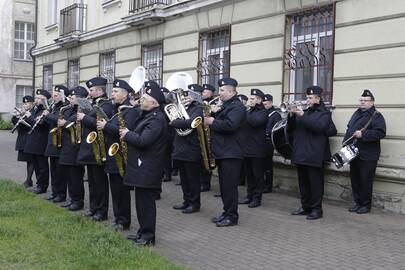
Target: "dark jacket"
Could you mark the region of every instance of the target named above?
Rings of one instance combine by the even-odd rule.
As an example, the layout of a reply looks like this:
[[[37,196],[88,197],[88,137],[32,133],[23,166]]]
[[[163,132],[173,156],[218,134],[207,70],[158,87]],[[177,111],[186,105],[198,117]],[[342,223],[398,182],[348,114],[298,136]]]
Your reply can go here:
[[[128,156],[128,162],[124,179],[124,184],[137,187],[159,189],[161,188],[163,171],[166,159],[167,126],[167,122],[163,113],[159,108],[156,108],[148,112],[143,112],[136,122],[133,130],[127,133],[124,139],[128,144],[129,153]]]
[[[26,141],[28,134],[27,134],[30,129],[30,128],[25,125],[20,123],[16,129],[18,133],[15,146],[15,150],[18,151],[23,151],[26,143]],[[11,120],[14,125],[18,122],[19,118],[18,118],[15,116],[13,116]],[[30,109],[31,115],[34,111],[34,109]]]
[[[268,115],[267,116],[267,122],[265,131],[266,141],[266,147],[267,155],[273,155],[274,148],[271,139],[272,130],[274,126],[274,125],[282,119],[280,113],[273,107],[267,110]]]
[[[106,124],[104,128],[104,132],[107,150],[112,144],[116,142],[120,143],[119,128],[119,123],[117,115],[118,111],[118,107],[121,105],[131,105],[128,99],[121,104],[114,106],[113,116]],[[130,130],[134,129],[134,124],[140,116],[140,112],[139,108],[125,108],[121,111],[125,123],[125,127],[126,127]],[[113,174],[120,174],[116,163],[115,157],[110,157],[112,156],[107,155],[107,159],[104,170],[106,173]]]
[[[49,130],[51,130],[56,127],[57,127],[57,122],[59,118],[59,112],[61,107],[67,105],[62,102],[59,102],[53,106],[49,114],[48,114],[44,117],[44,121],[48,124]],[[48,140],[47,145],[45,151],[45,155],[49,157],[58,157],[60,153],[60,149],[59,149],[55,146],[52,143],[52,134],[48,133]]]
[[[174,148],[172,154],[172,159],[177,160],[197,162],[202,162],[201,150],[199,142],[197,129],[193,129],[193,130],[189,135],[185,136],[179,136],[176,132],[174,140]],[[175,128],[186,129],[190,129],[192,121],[198,117],[201,117],[203,121],[203,110],[202,105],[194,102],[189,105],[187,110],[188,116],[189,114],[189,119],[185,120],[177,119],[172,121],[169,125]]]
[[[371,123],[368,126],[365,131],[362,132],[362,138],[356,140],[355,143],[359,150],[359,158],[363,160],[378,160],[380,155],[381,150],[380,145],[380,140],[386,136],[386,125],[385,120],[381,113],[377,112],[374,106],[368,110],[364,111],[360,109],[356,110],[352,116],[347,126],[347,130],[344,139],[344,141],[348,139],[356,130],[360,130],[364,127],[371,117],[373,117]],[[373,116],[374,112],[377,113]]]
[[[86,142],[87,135],[92,131],[97,131],[96,120],[96,112],[93,108],[89,113],[85,115],[81,122],[82,122],[82,142],[80,145],[79,154],[78,152],[77,162],[80,164],[87,164],[96,165],[97,163],[94,156],[93,149],[92,145]],[[112,102],[106,99],[98,102],[101,109],[104,111],[108,118],[112,117],[113,107]],[[95,105],[100,98],[93,100],[93,105]],[[105,150],[108,151],[108,149]]]
[[[331,117],[331,113],[322,102],[322,103],[304,111],[304,115],[300,117],[293,116],[288,118],[288,128],[290,132],[293,132],[293,138],[292,163],[299,165],[305,165],[319,168],[323,167],[323,162],[330,160],[330,149],[328,137],[336,135],[337,131]]]
[[[241,140],[240,128],[246,116],[246,108],[236,96],[223,103],[222,109],[214,114],[215,119],[210,127],[212,140],[212,154],[215,159],[243,159],[242,141]]]
[[[66,121],[66,123],[63,129],[62,130],[62,147],[60,151],[59,160],[59,164],[73,166],[78,165],[76,160],[77,160],[78,151],[80,146],[76,144],[72,144],[71,140],[70,131],[65,127],[69,124],[76,121],[76,109],[73,107],[68,109],[64,112],[63,117]],[[86,142],[82,142],[82,144],[84,143]]]
[[[243,140],[242,145],[244,157],[249,157],[264,158],[266,155],[266,148],[265,129],[267,122],[268,113],[262,104],[254,106],[248,110],[246,114],[246,118],[244,124],[242,125],[241,132]]]
[[[33,131],[32,133],[27,135],[26,143],[24,148],[24,152],[29,154],[40,155],[44,155],[47,144],[48,135],[49,129],[48,125],[42,119]],[[35,118],[41,116],[45,108],[41,105],[35,107],[32,115],[25,120],[32,126],[35,124],[36,120]]]

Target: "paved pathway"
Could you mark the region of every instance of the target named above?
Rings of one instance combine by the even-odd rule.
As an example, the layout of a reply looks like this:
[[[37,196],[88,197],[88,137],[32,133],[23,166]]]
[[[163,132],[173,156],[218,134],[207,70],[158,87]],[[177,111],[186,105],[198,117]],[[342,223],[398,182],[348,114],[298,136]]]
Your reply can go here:
[[[173,261],[192,269],[284,269],[288,270],[295,269],[368,269],[405,269],[405,215],[387,213],[373,209],[371,214],[364,215],[352,214],[347,211],[348,205],[327,201],[324,205],[324,218],[316,221],[308,221],[303,217],[290,216],[289,212],[299,206],[297,198],[278,193],[266,194],[263,201],[263,206],[255,209],[250,209],[245,206],[240,206],[240,221],[239,226],[227,228],[217,228],[210,222],[210,218],[221,212],[221,200],[212,196],[218,187],[214,185],[214,191],[202,194],[202,212],[190,215],[185,215],[178,211],[172,209],[172,205],[181,201],[181,189],[172,182],[163,184],[162,199],[157,202],[158,208],[157,241],[155,250]],[[25,175],[24,163],[16,163],[16,154],[13,150],[15,137],[5,132],[0,132],[0,149],[2,157],[0,161],[0,176],[22,182]],[[133,216],[132,232],[136,231],[137,227],[136,217]],[[244,194],[243,186],[240,193]]]

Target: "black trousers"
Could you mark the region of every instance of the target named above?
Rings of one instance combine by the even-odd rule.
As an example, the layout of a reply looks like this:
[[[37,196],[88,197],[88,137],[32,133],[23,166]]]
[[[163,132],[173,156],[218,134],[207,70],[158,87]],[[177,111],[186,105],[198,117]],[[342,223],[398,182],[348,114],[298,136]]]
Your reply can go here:
[[[37,186],[42,189],[47,189],[49,185],[49,168],[48,157],[41,155],[32,155],[32,164],[33,164],[36,177],[37,181]]]
[[[32,176],[34,172],[34,167],[32,161],[26,161],[26,164],[27,176],[25,181],[28,182],[32,182]]]
[[[81,203],[85,202],[84,201],[84,197],[85,193],[83,181],[84,171],[84,167],[82,166],[60,165],[62,173],[67,175],[66,176],[67,182],[67,187],[69,195],[70,198],[72,202]]]
[[[302,207],[304,210],[311,211],[313,210],[318,211],[322,211],[322,202],[324,190],[324,171],[323,167],[321,168],[303,165],[297,165],[297,168]]]
[[[371,207],[373,186],[373,182],[375,175],[377,165],[377,161],[368,161],[357,158],[352,160],[350,164],[350,174],[353,197],[356,204],[360,206],[364,206]]]
[[[123,184],[123,178],[118,174],[109,174],[110,185],[114,216],[115,218],[115,223],[119,224],[128,225],[131,223],[131,210],[130,203],[131,205],[130,187]]]
[[[155,199],[158,195],[160,193],[160,189],[154,189],[135,187],[135,200],[137,216],[138,221],[140,228],[139,226],[138,234],[140,234],[143,239],[150,240],[155,240],[156,222],[156,206]]]
[[[61,175],[59,163],[59,158],[57,157],[50,157],[50,169],[51,191],[53,196],[57,196],[58,194],[58,187]]]
[[[238,220],[238,185],[240,180],[240,176],[242,165],[242,159],[221,159],[216,161],[218,167],[218,171],[220,188],[221,196],[223,204],[224,215]]]
[[[201,185],[200,180],[201,164],[198,162],[192,162],[177,160],[180,176],[183,195],[184,204],[189,206],[193,206],[199,209],[201,205],[200,199],[200,195]]]
[[[273,159],[274,151],[272,151],[266,156],[265,161],[265,173],[264,188],[269,189],[267,190],[272,191],[273,185]]]
[[[108,177],[104,170],[104,166],[92,165],[87,165],[88,180],[89,188],[89,197],[90,211],[94,213],[107,216],[108,215],[109,193],[109,188]]]
[[[261,201],[262,197],[262,193],[264,188],[264,178],[265,162],[265,158],[245,157],[244,160],[244,167],[247,180],[247,197],[252,200],[256,200]]]
[[[166,157],[164,169],[164,177],[165,179],[170,181],[172,176],[172,157],[171,159],[172,147],[173,149],[172,145],[171,145],[167,147]]]
[[[199,165],[203,168],[200,169],[200,184],[202,187],[206,187],[210,188],[211,186],[211,175],[212,175],[211,171],[207,171],[204,167],[204,165]]]

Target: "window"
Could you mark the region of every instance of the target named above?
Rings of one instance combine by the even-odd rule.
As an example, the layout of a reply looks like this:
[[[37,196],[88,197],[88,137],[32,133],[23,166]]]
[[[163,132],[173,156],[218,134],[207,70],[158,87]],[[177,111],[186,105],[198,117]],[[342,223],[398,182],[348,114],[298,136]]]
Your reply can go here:
[[[109,95],[111,94],[112,86],[115,76],[115,52],[106,52],[108,53],[104,53],[100,54],[100,65],[99,69],[100,75],[101,76],[107,79],[107,92]]]
[[[57,0],[48,0],[48,26],[54,25],[57,24],[57,17],[58,13],[57,6]]]
[[[284,59],[286,74],[288,83],[285,89],[289,89],[284,93],[292,99],[301,99],[305,97],[305,92],[306,88],[312,85],[318,85],[324,89],[323,98],[326,103],[331,103],[332,99],[332,82],[333,60],[334,24],[334,13],[333,6],[331,5],[313,10],[287,17],[287,39],[289,39],[286,43],[289,47],[286,51]]]
[[[32,23],[22,22],[16,21],[15,24],[15,29],[14,52],[14,57],[15,59],[26,60],[31,60],[31,57],[29,53],[32,46],[33,46],[34,42],[34,24]]]
[[[80,73],[79,66],[79,59],[74,59],[76,60],[69,60],[68,63],[68,80],[67,85],[68,89],[74,88],[75,87],[79,85],[79,77]]]
[[[52,92],[53,80],[53,69],[52,65],[47,65],[43,67],[43,89],[48,91],[51,92]]]
[[[79,34],[86,30],[86,13],[87,5],[79,3],[76,3],[65,8],[60,11],[60,36]]]
[[[153,80],[162,85],[163,62],[163,45],[164,44],[160,43],[158,44],[150,45],[146,45],[142,46],[142,66],[144,66],[146,70],[146,78],[149,80]]]
[[[32,86],[25,86],[17,85],[16,88],[16,106],[17,108],[21,108],[22,106],[22,98],[27,95],[32,95],[33,91],[33,90]]]
[[[216,86],[218,80],[225,77],[229,77],[230,73],[230,32],[229,28],[225,29],[213,31],[200,34],[199,43],[199,60],[197,69],[198,73],[199,81],[202,84],[207,83]]]

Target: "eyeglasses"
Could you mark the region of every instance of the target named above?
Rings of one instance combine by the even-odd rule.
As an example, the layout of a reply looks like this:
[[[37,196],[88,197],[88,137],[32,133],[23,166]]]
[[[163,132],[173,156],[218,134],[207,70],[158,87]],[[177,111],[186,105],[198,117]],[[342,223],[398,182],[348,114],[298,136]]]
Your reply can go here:
[[[368,102],[372,101],[372,99],[359,99],[359,102]]]

